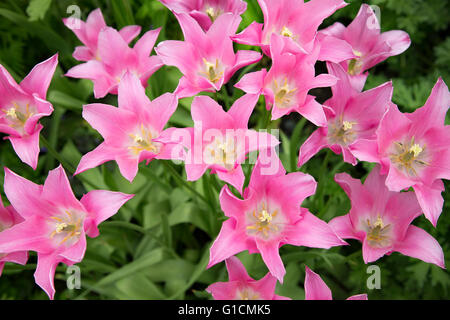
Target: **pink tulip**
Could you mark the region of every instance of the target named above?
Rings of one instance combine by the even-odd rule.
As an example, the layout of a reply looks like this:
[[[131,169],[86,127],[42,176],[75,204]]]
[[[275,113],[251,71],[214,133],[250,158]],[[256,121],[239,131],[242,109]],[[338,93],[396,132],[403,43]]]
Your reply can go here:
[[[212,295],[215,300],[292,300],[289,298],[276,295],[275,291],[277,279],[268,272],[265,277],[257,281],[251,278],[248,274],[244,266],[238,258],[233,256],[225,260],[229,278],[229,282],[219,282],[211,284],[206,290],[208,292]]]
[[[336,63],[340,63],[351,76],[351,81],[355,88],[362,90],[368,74],[364,72],[391,56],[399,55],[407,50],[411,43],[409,36],[405,31],[395,30],[381,33],[379,22],[375,13],[370,6],[366,4],[362,4],[358,14],[351,24],[347,28],[338,22],[327,28],[320,31],[318,37],[321,43],[321,53],[319,59]]]
[[[214,21],[221,15],[225,13],[231,13],[237,15],[243,14],[247,8],[247,3],[242,0],[171,0],[158,0],[175,13],[184,13],[188,14],[195,19],[204,30],[208,30]]]
[[[324,103],[324,107],[327,120],[327,124],[317,129],[304,143],[300,148],[298,166],[301,166],[323,148],[329,148],[336,154],[343,154],[344,161],[356,165],[357,161],[354,152],[355,148],[370,141],[376,141],[376,131],[382,118],[388,107],[391,100],[393,89],[391,81],[375,88],[364,92],[359,92],[352,86],[348,75],[340,65],[329,63],[328,68],[330,73],[340,79],[336,85],[332,86],[333,97]]]
[[[98,225],[116,213],[123,204],[134,196],[121,193],[99,190],[89,191],[79,202],[75,197],[72,191],[64,169],[60,166],[54,170],[50,171],[44,185],[37,185],[23,178],[6,168],[4,187],[5,193],[11,204],[25,220],[0,233],[0,252],[7,253],[21,251],[36,251],[38,256],[38,262],[36,271],[34,275],[36,283],[53,299],[55,291],[54,284],[54,277],[56,266],[61,262],[70,265],[80,262],[83,258],[86,247],[86,236],[95,237],[99,234]]]
[[[105,96],[109,93],[117,95],[118,85],[127,71],[136,75],[140,80],[143,86],[147,87],[149,77],[163,65],[159,57],[150,55],[159,34],[160,28],[146,32],[136,43],[133,48],[128,47],[128,43],[118,31],[109,27],[103,27],[99,33],[97,45],[98,59],[93,59],[72,68],[67,72],[66,76],[75,78],[88,79],[92,80],[94,84],[94,95],[97,99]]]
[[[413,192],[392,192],[385,186],[386,176],[380,175],[380,167],[376,166],[368,176],[363,185],[359,180],[351,178],[347,173],[336,174],[335,180],[344,190],[350,198],[352,207],[347,215],[337,217],[330,221],[330,225],[341,238],[348,239],[356,239],[362,242],[362,251],[364,262],[369,263],[395,251],[424,261],[428,263],[433,263],[444,269],[444,256],[443,251],[438,242],[429,234],[422,229],[411,225],[412,221],[423,213]]]
[[[312,52],[314,47],[317,31],[323,20],[330,16],[337,10],[348,5],[342,0],[311,0],[305,3],[303,0],[257,0],[260,6],[264,16],[264,24],[254,22],[238,35],[232,37],[235,42],[255,46],[260,46],[265,54],[270,56],[270,47],[271,35],[275,33],[283,36],[286,43],[287,50],[295,53],[302,52],[306,54]]]
[[[183,75],[175,92],[180,98],[193,96],[202,91],[219,91],[224,84],[228,82],[233,74],[239,69],[260,60],[262,56],[258,52],[247,50],[241,50],[234,54],[233,43],[230,37],[235,34],[241,20],[239,16],[234,15],[230,13],[226,13],[217,18],[206,33],[201,28],[197,22],[190,16],[186,14],[181,13],[176,15],[183,31],[185,41],[178,41],[170,40],[161,42],[155,49],[158,55],[166,65],[175,66],[181,71]]]
[[[284,51],[284,42],[281,36],[273,34],[270,47],[272,59],[272,66],[268,73],[265,69],[244,75],[240,81],[235,86],[248,93],[257,94],[263,94],[265,97],[267,110],[272,109],[272,120],[277,119],[294,111],[298,112],[306,118],[318,126],[322,126],[326,125],[326,118],[322,106],[316,101],[314,96],[308,95],[309,90],[319,87],[327,87],[336,84],[337,78],[331,75],[323,74],[315,76],[315,66],[320,48],[318,45],[313,53],[307,55],[302,53],[293,54]]]
[[[245,178],[241,165],[245,160],[248,153],[258,150],[264,150],[274,147],[280,143],[273,135],[248,129],[248,121],[258,99],[257,95],[246,94],[236,101],[227,113],[218,103],[206,96],[198,96],[194,98],[191,109],[192,117],[194,121],[194,128],[180,129],[188,135],[184,145],[188,148],[185,167],[188,181],[196,181],[204,174],[207,169],[211,169],[211,173],[216,173],[221,180],[229,183],[241,193]]]
[[[78,38],[84,45],[76,47],[73,56],[78,61],[101,60],[98,48],[98,41],[100,32],[107,27],[100,9],[96,9],[89,14],[85,22],[77,18],[72,17],[63,19],[63,23],[70,29],[73,31]],[[139,35],[142,27],[135,25],[123,27],[119,32],[125,42],[128,44]]]
[[[155,158],[160,159],[171,159],[184,160],[185,153],[173,151],[177,143],[171,140],[171,129],[163,130],[170,117],[175,111],[177,107],[177,98],[173,94],[167,93],[151,101],[146,97],[145,90],[137,77],[131,73],[127,73],[119,84],[118,93],[119,107],[101,104],[92,104],[84,106],[83,118],[102,135],[105,141],[92,151],[82,157],[75,174],[79,174],[84,171],[98,166],[110,160],[116,160],[122,175],[131,182],[137,174],[139,162],[146,160],[147,164]]]
[[[23,219],[12,206],[4,207],[2,202],[0,198],[0,235],[4,231],[24,221]],[[17,251],[19,252],[4,253],[0,253],[0,276],[1,276],[4,266],[6,262],[11,262],[23,265],[25,265],[28,259],[28,255],[27,251]]]
[[[354,151],[356,156],[363,161],[376,162],[382,164],[381,173],[388,174],[385,185],[392,191],[400,191],[413,186],[420,205],[426,217],[435,227],[443,207],[443,199],[440,193],[445,190],[441,179],[450,179],[450,126],[444,124],[446,115],[450,105],[450,94],[448,88],[440,77],[425,105],[409,115],[401,113],[396,106],[392,104],[388,111],[384,116],[377,131],[377,140],[360,144]]]
[[[245,191],[243,200],[237,198],[225,185],[220,194],[220,202],[222,210],[229,219],[224,222],[217,238],[211,247],[208,268],[242,251],[247,250],[251,253],[260,253],[271,274],[282,283],[285,273],[285,269],[278,251],[280,247],[286,244],[319,248],[328,248],[345,244],[336,234],[327,223],[319,219],[304,208],[299,207],[305,199],[315,193],[317,184],[311,176],[300,172],[286,174],[282,164],[276,155],[273,149],[270,156],[262,151],[255,166],[248,187]]]
[[[332,292],[326,284],[321,278],[321,277],[306,266],[306,273],[304,286],[305,294],[305,300],[332,300]],[[348,298],[345,300],[368,300],[367,294],[358,294],[360,295],[355,295]]]
[[[0,64],[0,132],[9,135],[4,138],[10,141],[16,153],[23,162],[36,169],[39,155],[39,134],[43,127],[39,122],[40,118],[51,115],[53,111],[52,104],[45,100],[48,88],[52,79],[55,69],[58,63],[58,54],[36,65],[28,75],[23,80],[19,86],[16,82],[4,67]]]

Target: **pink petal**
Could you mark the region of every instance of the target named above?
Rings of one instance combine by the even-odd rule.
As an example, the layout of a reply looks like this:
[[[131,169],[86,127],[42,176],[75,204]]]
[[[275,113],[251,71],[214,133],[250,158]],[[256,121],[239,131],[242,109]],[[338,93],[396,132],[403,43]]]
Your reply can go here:
[[[347,28],[345,35],[346,40],[350,43],[355,50],[362,51],[367,51],[374,46],[380,36],[380,26],[377,18],[371,7],[367,4],[363,4],[360,8],[357,16]]]
[[[118,88],[118,99],[119,107],[133,112],[138,115],[143,114],[150,104],[150,99],[146,95],[145,90],[137,76],[132,73],[127,71],[120,82]]]
[[[291,245],[304,246],[316,248],[323,248],[328,249],[334,246],[346,245],[346,243],[338,237],[331,227],[325,222],[321,220],[309,212],[307,209],[301,208],[302,215],[302,219],[295,224],[290,230],[286,230],[286,237]]]
[[[132,41],[138,36],[141,31],[141,26],[135,25],[129,25],[131,26],[126,26],[122,28],[119,32],[119,33],[125,41],[125,42],[129,44]]]
[[[399,30],[391,30],[393,31],[388,31],[381,34],[381,39],[386,42],[391,47],[391,51],[390,54],[393,55],[398,55],[402,53],[408,49],[411,44],[411,40],[409,36],[406,32]]]
[[[353,50],[350,44],[344,40],[331,36],[324,36],[320,41],[321,48],[320,53],[318,60],[325,61],[329,61],[335,63],[339,63],[351,59],[358,58],[354,54]]]
[[[35,281],[47,294],[52,301],[55,293],[54,281],[54,277],[57,265],[61,262],[62,259],[53,254],[46,254],[38,253],[38,261],[36,270],[34,275]]]
[[[90,104],[83,107],[82,116],[90,125],[102,135],[106,141],[110,141],[114,143],[114,145],[119,145],[124,141],[129,138],[128,134],[133,125],[136,124],[136,116],[132,113],[130,111],[108,105],[100,104]]]
[[[28,218],[24,222],[17,224],[10,228],[5,230],[0,233],[0,252],[4,253],[8,253],[22,251],[34,251],[46,253],[54,252],[55,246],[51,241],[48,234],[48,220],[43,218],[39,211],[36,211],[35,216]],[[48,207],[51,211],[54,208]],[[45,211],[45,207],[40,209]]]
[[[85,171],[96,167],[108,161],[114,160],[117,152],[115,149],[108,147],[103,141],[98,147],[84,155],[82,157],[74,175],[80,174]]]
[[[260,94],[264,86],[264,80],[266,76],[267,72],[265,68],[261,70],[256,72],[245,74],[235,86],[235,87],[240,89],[247,93],[254,94]]]
[[[373,162],[378,163],[380,160],[380,156],[378,150],[378,144],[376,140],[359,139],[352,143],[349,147],[352,154],[361,161]]]
[[[91,51],[88,47],[82,46],[77,46],[74,51],[73,54],[73,58],[79,61],[87,62],[88,61],[95,58],[94,57]]]
[[[97,226],[102,222],[106,220],[118,212],[119,209],[128,201],[134,197],[134,195],[124,194],[124,193],[101,190],[94,190],[89,192],[82,197],[81,202],[87,210],[88,214],[87,218],[91,219],[93,224],[86,229],[86,233],[91,237],[95,236],[97,230]]]
[[[423,184],[417,184],[413,186],[415,192],[420,205],[424,213],[426,218],[436,227],[438,218],[442,212],[444,200],[441,194],[444,190],[444,185],[443,187],[442,181],[438,180],[430,187]]]
[[[76,263],[81,262],[84,256],[86,249],[86,236],[84,230],[80,233],[80,237],[78,241],[74,244],[61,253],[60,254],[59,256],[74,263]]]
[[[126,154],[121,154],[116,156],[116,161],[118,165],[121,175],[125,178],[130,182],[132,182],[137,174],[138,170],[139,160],[139,158]]]
[[[232,193],[227,185],[224,185],[221,191],[219,196],[221,208],[224,213],[226,217],[234,217],[237,221],[243,217],[243,213],[248,209],[247,204],[252,201],[247,196],[245,201],[238,198]]]
[[[255,51],[247,50],[240,50],[236,53],[235,58],[235,62],[233,66],[228,72],[228,74],[225,80],[226,81],[228,81],[235,72],[241,68],[248,65],[253,64],[261,60],[262,56],[261,54]]]
[[[299,158],[297,166],[300,167],[305,164],[305,163],[322,149],[328,146],[328,142],[324,133],[322,129],[316,129],[311,135],[303,144],[300,148],[299,153]]]
[[[238,43],[250,45],[260,45],[262,41],[262,34],[263,24],[255,22],[252,22],[249,26],[240,33],[236,35],[231,37],[233,41],[234,41]]]
[[[61,164],[57,168],[50,171],[46,179],[42,191],[42,197],[51,202],[55,205],[60,205],[66,208],[72,208],[80,210],[84,210],[83,209],[73,193],[69,181],[65,172]]]
[[[146,57],[150,55],[152,50],[161,30],[161,28],[156,28],[158,29],[148,31],[138,40],[134,47],[134,50],[141,56]]]
[[[207,96],[198,96],[194,98],[191,107],[192,118],[197,127],[197,123],[202,126],[203,130],[211,128],[220,129],[233,128],[234,121],[232,117],[224,111],[222,107],[215,101],[211,98]]]
[[[218,263],[242,251],[247,250],[246,238],[244,234],[239,233],[236,229],[236,221],[233,217],[223,222],[222,227],[219,234],[211,247],[210,252],[210,259],[207,268],[209,268]]]
[[[395,246],[395,250],[405,255],[413,257],[424,261],[428,263],[432,263],[437,265],[445,270],[445,263],[443,250],[439,244],[432,236],[422,229],[415,226],[411,225],[408,229],[406,236],[403,240],[396,243]]]
[[[35,170],[37,166],[39,153],[40,152],[39,143],[39,139],[40,131],[44,128],[40,124],[36,127],[36,131],[33,134],[20,137],[10,136],[6,139],[10,140],[15,152],[22,161],[27,164]]]
[[[308,96],[306,101],[304,105],[301,106],[296,110],[307,119],[317,126],[326,126],[327,122],[327,121],[322,105],[317,102],[313,96]]]
[[[306,272],[304,285],[305,295],[305,300],[332,300],[332,294],[329,288],[321,278],[321,277],[306,266]]]
[[[274,242],[267,242],[257,238],[256,243],[258,249],[261,254],[263,260],[272,275],[277,278],[280,283],[283,283],[283,279],[286,272],[282,261],[280,255],[278,251],[279,247],[278,243]]]
[[[393,250],[393,248],[391,247],[378,248],[372,247],[368,244],[367,238],[365,238],[363,242],[362,251],[363,255],[363,259],[366,264],[373,262],[377,260]]]
[[[356,239],[361,240],[355,233],[349,214],[347,214],[347,215],[335,217],[329,223],[329,225],[335,232],[340,238],[347,239]]]
[[[219,179],[230,184],[234,187],[241,193],[242,193],[242,189],[244,184],[245,178],[242,168],[239,164],[237,167],[229,171],[217,171],[217,176],[218,174]]]
[[[229,281],[245,281],[243,282],[249,281],[253,281],[253,280],[248,274],[244,266],[240,260],[237,257],[233,256],[225,260],[226,266],[228,273]]]
[[[45,99],[46,97],[47,91],[58,63],[58,54],[56,54],[48,59],[36,65],[31,71],[23,80],[20,85],[24,90],[30,94],[36,93],[40,98]]]
[[[360,294],[358,295],[354,295],[347,298],[346,300],[368,300],[368,298],[367,294]]]
[[[430,128],[444,125],[447,112],[450,106],[450,94],[447,86],[443,80],[439,78],[424,106],[416,110],[409,118],[415,123],[413,133],[416,136],[421,136]]]
[[[259,97],[259,95],[255,94],[246,94],[234,102],[232,106],[227,113],[234,119],[235,128],[243,128],[248,129],[248,122],[251,115],[255,107]]]
[[[152,101],[150,105],[146,110],[149,118],[147,120],[152,126],[157,131],[161,132],[173,114],[176,110],[178,105],[178,101],[177,97],[173,94],[169,93],[165,93]]]

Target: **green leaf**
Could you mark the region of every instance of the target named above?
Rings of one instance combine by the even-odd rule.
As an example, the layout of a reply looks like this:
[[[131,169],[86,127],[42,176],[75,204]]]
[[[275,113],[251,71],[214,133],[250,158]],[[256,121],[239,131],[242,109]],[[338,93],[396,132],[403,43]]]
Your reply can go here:
[[[30,21],[34,21],[41,20],[43,19],[51,4],[52,0],[31,0],[26,10],[27,15],[28,13],[29,19]]]

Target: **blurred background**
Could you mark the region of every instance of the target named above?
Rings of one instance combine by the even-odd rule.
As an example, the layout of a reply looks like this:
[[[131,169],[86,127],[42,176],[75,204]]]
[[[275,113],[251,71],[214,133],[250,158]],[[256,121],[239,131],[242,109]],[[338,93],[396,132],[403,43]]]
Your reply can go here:
[[[136,197],[111,219],[100,225],[100,237],[89,240],[85,258],[79,265],[81,272],[81,290],[68,290],[66,283],[66,266],[61,264],[55,273],[56,299],[211,299],[204,290],[210,283],[228,280],[224,262],[205,271],[209,255],[209,247],[218,234],[223,218],[218,201],[219,191],[223,184],[213,176],[188,184],[200,193],[212,192],[215,196],[213,203],[205,204],[176,177],[185,175],[183,166],[170,163],[167,167],[154,160],[148,167],[141,163],[139,174],[132,184],[120,176],[116,164],[111,162],[86,172],[75,179],[71,176],[82,155],[96,147],[103,139],[81,117],[82,105],[94,102],[91,81],[63,78],[67,70],[78,63],[70,54],[80,42],[61,20],[71,15],[66,9],[71,5],[78,5],[83,21],[92,10],[100,7],[107,24],[116,28],[134,24],[142,25],[142,35],[146,30],[163,27],[157,42],[168,39],[182,39],[182,34],[174,15],[156,0],[1,0],[0,5],[0,62],[18,82],[38,63],[59,52],[60,62],[47,95],[55,110],[51,116],[40,120],[44,126],[43,134],[50,148],[42,147],[37,171],[22,164],[7,141],[0,142],[0,188],[3,201],[7,206],[7,200],[3,192],[3,167],[7,167],[36,183],[43,183],[49,171],[62,161],[77,197],[92,189],[104,189],[135,193]],[[303,284],[306,264],[322,277],[332,291],[335,299],[344,299],[353,294],[368,292],[369,299],[449,299],[450,273],[435,266],[395,253],[376,262],[381,269],[381,290],[369,290],[366,286],[367,268],[362,259],[360,242],[350,241],[351,246],[322,250],[286,245],[279,250],[287,270],[283,285],[278,285],[277,294],[296,299],[304,299]],[[394,83],[393,101],[405,112],[410,112],[423,105],[440,75],[450,84],[450,65],[449,0],[374,0],[365,2],[380,7],[382,31],[401,29],[409,33],[413,44],[404,54],[389,59],[371,70],[365,90],[390,80]],[[356,178],[364,178],[373,166],[368,163],[360,163],[354,167],[342,162],[342,158],[324,149],[300,169],[310,174],[319,182],[316,195],[306,200],[303,205],[325,221],[348,212],[351,203],[333,178],[336,173],[346,171]],[[0,299],[47,299],[46,295],[34,282],[33,274],[36,266],[36,255],[32,252],[27,266],[7,264],[0,280]],[[296,166],[299,147],[316,128],[295,113],[271,123],[270,128],[281,128],[280,156],[288,172],[299,170]],[[445,181],[446,188],[444,209],[436,229],[423,217],[416,218],[414,224],[423,228],[436,238],[443,248],[448,264],[450,255],[450,183]],[[151,99],[176,88],[180,74],[175,68],[164,66],[150,78],[147,93]],[[233,86],[244,73],[270,67],[270,59],[264,58],[261,62],[238,71],[218,96],[222,105],[244,94]],[[325,21],[322,28],[339,21],[347,26],[356,15],[363,0],[346,0],[350,4]],[[238,254],[253,278],[260,280],[268,271],[259,255]],[[191,98],[182,99],[169,124],[178,127],[192,126],[190,111]],[[240,31],[253,21],[264,22],[256,0],[248,0],[248,10],[243,16]],[[251,128],[262,128],[265,113],[262,97],[250,121]],[[331,89],[319,89],[312,92],[321,103],[330,97]],[[117,106],[117,96],[108,96],[100,102]],[[317,63],[317,73],[327,72],[323,63]],[[252,166],[244,164],[244,172],[251,173]],[[249,47],[236,44],[236,49]]]

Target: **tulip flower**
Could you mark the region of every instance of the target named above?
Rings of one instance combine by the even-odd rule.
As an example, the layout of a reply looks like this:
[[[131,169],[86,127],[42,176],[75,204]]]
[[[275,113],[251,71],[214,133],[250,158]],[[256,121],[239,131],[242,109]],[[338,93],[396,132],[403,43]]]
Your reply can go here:
[[[323,30],[319,31],[318,37],[321,43],[321,52],[319,60],[330,61],[334,63],[340,63],[351,76],[350,78],[352,83],[358,90],[362,90],[368,74],[363,72],[392,56],[399,55],[409,48],[411,41],[409,36],[406,32],[399,30],[394,30],[381,33],[378,19],[375,13],[370,6],[366,4],[362,4],[357,16],[347,28],[338,22]]]
[[[248,121],[258,99],[257,95],[247,94],[237,100],[227,113],[218,103],[206,96],[198,96],[194,98],[191,108],[192,118],[194,122],[194,128],[181,129],[187,133],[189,139],[184,139],[184,144],[188,149],[185,166],[188,181],[194,181],[199,179],[207,169],[211,169],[211,173],[216,173],[221,180],[229,183],[241,193],[245,178],[241,165],[245,160],[247,153],[258,150],[263,150],[277,146],[279,142],[276,137],[266,132],[259,132],[248,129]]]
[[[58,54],[36,65],[26,77],[18,84],[1,64],[0,67],[0,132],[9,135],[4,138],[10,141],[16,153],[22,161],[34,169],[36,169],[39,155],[39,134],[43,127],[39,122],[40,118],[51,115],[53,111],[52,104],[45,100],[48,89],[58,62]]]
[[[224,13],[231,13],[237,15],[243,14],[247,8],[247,3],[242,0],[171,0],[158,0],[175,13],[184,13],[188,14],[197,21],[203,30],[207,31],[217,18]]]
[[[242,251],[247,250],[251,253],[260,253],[264,262],[272,275],[282,282],[285,274],[285,269],[278,251],[280,247],[286,244],[319,248],[328,248],[345,244],[328,225],[300,205],[304,200],[315,193],[317,183],[310,175],[300,172],[286,173],[274,150],[269,154],[261,152],[253,171],[248,188],[244,192],[244,200],[239,199],[229,190],[228,186],[224,186],[220,194],[220,201],[221,207],[228,219],[224,222],[220,231],[210,250],[210,259],[208,268]]]
[[[219,282],[211,284],[206,290],[208,292],[212,295],[215,300],[290,300],[290,298],[279,296],[275,294],[277,279],[269,273],[261,279],[256,281],[250,277],[241,261],[236,257],[233,256],[225,260],[229,278],[229,282]]]
[[[385,186],[386,176],[380,175],[380,166],[377,165],[368,176],[363,185],[359,180],[351,178],[347,173],[336,174],[335,180],[344,190],[350,198],[352,206],[350,212],[346,215],[334,218],[329,224],[339,236],[345,239],[356,239],[362,242],[362,251],[364,262],[369,263],[373,262],[385,255],[396,251],[408,256],[423,260],[428,263],[433,263],[444,269],[444,256],[442,248],[432,236],[422,229],[410,224],[414,219],[423,214],[414,192],[392,192]]]
[[[388,107],[391,100],[393,90],[392,83],[388,82],[373,89],[363,92],[359,92],[352,86],[348,75],[340,65],[329,63],[328,68],[330,73],[340,79],[332,88],[333,96],[323,104],[327,120],[327,124],[313,132],[300,148],[298,166],[300,167],[319,151],[324,148],[329,148],[336,154],[343,154],[344,161],[356,165],[357,161],[354,152],[355,148],[365,144],[369,141],[376,141],[376,131],[382,118]]]
[[[118,31],[110,27],[104,27],[98,34],[97,50],[98,54],[96,59],[92,59],[84,63],[71,68],[66,75],[68,77],[86,79],[92,80],[94,84],[94,94],[95,98],[102,98],[109,93],[117,95],[118,85],[127,71],[136,75],[140,80],[143,86],[147,87],[149,77],[163,65],[159,57],[150,55],[159,34],[160,28],[146,32],[136,43],[133,48],[128,47],[128,43]]]
[[[184,153],[180,152],[173,151],[177,141],[171,141],[171,129],[163,130],[171,115],[175,112],[178,103],[177,99],[173,94],[167,93],[151,101],[146,97],[145,90],[137,77],[131,73],[127,73],[119,84],[118,93],[119,107],[97,103],[84,106],[83,111],[83,118],[102,135],[105,141],[92,151],[82,157],[75,174],[77,174],[100,165],[107,161],[116,160],[122,175],[131,182],[137,174],[139,162],[146,160],[148,164],[153,158],[184,160]]]
[[[12,206],[4,207],[2,202],[0,198],[0,235],[4,231],[24,221],[23,219]],[[4,266],[6,262],[12,262],[18,264],[25,265],[28,259],[28,251],[17,251],[19,252],[3,253],[0,252],[0,276],[1,276]]]
[[[388,174],[385,185],[392,191],[397,192],[412,187],[427,219],[435,226],[443,208],[443,199],[440,193],[445,190],[441,179],[450,179],[450,126],[444,124],[446,114],[450,106],[450,94],[448,88],[440,77],[424,106],[409,114],[402,114],[393,103],[382,119],[379,127],[376,132],[377,139],[361,143],[354,151],[356,156],[363,161],[376,162],[381,164],[381,174]]]
[[[170,40],[161,42],[155,49],[158,55],[166,65],[177,67],[183,75],[179,82],[178,86],[174,93],[180,98],[193,96],[203,91],[219,91],[224,84],[228,82],[233,74],[239,69],[243,67],[254,63],[260,60],[262,56],[258,52],[247,50],[241,50],[235,53],[233,49],[233,43],[230,37],[235,34],[241,20],[239,16],[234,15],[230,13],[223,14],[214,22],[206,33],[201,28],[199,24],[190,16],[186,14],[181,13],[176,15],[182,29],[185,41],[178,41]]]
[[[270,47],[272,59],[272,66],[268,73],[265,69],[244,75],[241,79],[235,86],[248,93],[257,94],[263,94],[265,97],[267,110],[272,109],[272,120],[277,119],[294,111],[298,112],[315,124],[323,127],[326,123],[326,118],[322,106],[314,99],[316,98],[308,94],[309,90],[319,87],[327,87],[336,84],[337,78],[331,75],[325,74],[321,74],[316,77],[314,66],[316,62],[320,48],[317,46],[313,53],[307,55],[302,53],[293,54],[284,51],[284,42],[281,36],[273,34]]]
[[[264,16],[264,24],[254,22],[239,34],[231,38],[239,43],[255,46],[260,46],[265,54],[270,56],[270,47],[271,35],[274,33],[283,36],[286,43],[287,51],[295,53],[302,52],[307,54],[313,51],[318,28],[323,21],[337,10],[348,5],[342,0],[311,0],[305,3],[303,0],[257,0],[260,6]]]
[[[319,275],[314,272],[306,266],[306,273],[304,286],[305,292],[305,300],[332,300],[332,292],[326,284]],[[367,300],[367,294],[358,294],[360,295],[355,295],[348,298],[345,300]]]
[[[99,234],[98,225],[116,213],[123,204],[134,196],[116,192],[97,190],[91,191],[82,197],[81,201],[77,200],[72,191],[64,169],[60,166],[54,170],[50,171],[44,185],[37,185],[5,168],[5,174],[4,191],[11,204],[25,220],[0,233],[0,252],[7,253],[21,251],[37,251],[38,263],[34,276],[36,282],[53,300],[55,291],[54,282],[55,267],[61,262],[70,265],[80,262],[83,259],[86,247],[86,236],[95,237]]]
[[[79,61],[101,60],[98,49],[98,42],[100,31],[107,27],[100,9],[96,9],[88,15],[86,22],[74,17],[66,18],[62,19],[65,26],[72,30],[78,38],[84,45],[76,47],[73,53],[74,58]],[[128,44],[139,35],[142,27],[135,25],[123,27],[119,32],[125,42]]]

